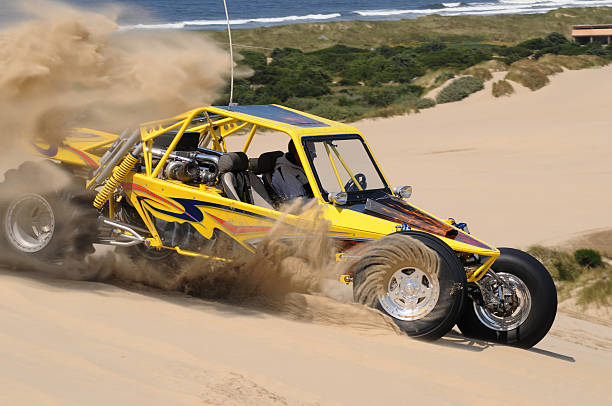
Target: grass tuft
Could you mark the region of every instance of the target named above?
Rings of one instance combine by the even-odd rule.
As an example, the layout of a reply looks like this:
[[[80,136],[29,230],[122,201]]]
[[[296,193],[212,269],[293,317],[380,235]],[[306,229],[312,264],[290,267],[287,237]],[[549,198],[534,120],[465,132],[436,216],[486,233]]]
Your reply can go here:
[[[528,252],[542,262],[551,274],[556,283],[559,297],[562,300],[573,297],[577,298],[577,303],[583,306],[591,304],[612,305],[612,267],[602,261],[598,262],[601,257],[597,251],[586,249],[579,249],[572,255],[566,252],[541,246],[535,246],[530,248]],[[594,266],[589,265],[599,264]]]
[[[578,303],[582,305],[587,305],[591,303],[595,303],[599,305],[607,305],[612,304],[611,298],[612,296],[612,279],[607,278],[599,280],[592,284],[586,287],[581,291],[578,299]]]
[[[492,93],[494,97],[508,96],[514,93],[514,89],[512,85],[508,81],[504,80],[501,80],[494,83],[493,84],[492,89]]]
[[[491,80],[493,77],[489,69],[487,69],[483,67],[477,66],[473,66],[463,71],[462,74],[467,75],[473,76],[481,79],[485,81]]]

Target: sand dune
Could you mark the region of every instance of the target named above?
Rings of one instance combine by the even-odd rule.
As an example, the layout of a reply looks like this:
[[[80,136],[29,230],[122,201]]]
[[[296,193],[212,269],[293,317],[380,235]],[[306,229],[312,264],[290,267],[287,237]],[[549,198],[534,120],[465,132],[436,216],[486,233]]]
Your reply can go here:
[[[535,92],[520,88],[515,96],[494,99],[487,90],[475,94],[463,102],[441,105],[417,114],[386,119],[367,120],[356,123],[368,139],[388,178],[395,184],[410,184],[414,186],[413,202],[440,216],[448,216],[467,221],[474,234],[498,246],[527,246],[534,243],[563,240],[570,237],[572,233],[601,228],[612,228],[610,209],[612,205],[612,165],[610,161],[610,144],[612,137],[612,115],[610,111],[610,96],[612,92],[612,66],[604,68],[565,72],[551,77],[551,84]]]
[[[488,81],[485,89],[460,102],[444,104],[409,115],[360,121],[353,124],[365,135],[387,178],[394,185],[412,185],[414,189],[412,202],[440,217],[450,217],[467,222],[475,235],[497,246],[525,247],[537,243],[559,243],[581,232],[612,228],[610,209],[612,205],[612,165],[610,161],[610,141],[612,137],[612,115],[610,111],[610,96],[612,92],[612,65],[604,68],[564,72],[551,77],[551,84],[535,92],[513,82],[516,92],[512,97],[493,98]],[[254,154],[286,147],[287,141],[274,136],[254,139],[251,150]],[[229,147],[239,150],[242,146],[243,140],[232,140]]]
[[[2,324],[0,335],[0,404],[25,404],[98,405],[121,404],[178,405],[369,405],[381,404],[495,405],[573,405],[578,404],[603,405],[611,403],[612,328],[560,315],[548,337],[530,351],[492,345],[451,335],[434,344],[415,341],[388,330],[376,328],[366,331],[292,321],[257,311],[157,292],[131,291],[100,283],[58,281],[30,274],[4,272],[0,273],[0,317]]]
[[[101,283],[57,280],[33,273],[0,270],[0,404],[81,405],[136,404],[163,405],[374,405],[383,404],[490,405],[612,405],[612,327],[560,314],[547,338],[529,351],[477,342],[452,333],[434,345],[412,340],[377,322],[343,324],[340,308],[310,296],[293,297],[298,305],[315,305],[330,311],[330,318],[311,318],[312,322],[294,321],[285,316],[146,289],[128,289]],[[558,240],[589,229],[612,227],[611,206],[612,167],[609,160],[612,123],[609,100],[612,89],[612,68],[564,73],[554,77],[551,85],[537,92],[522,92],[514,97],[495,100],[483,92],[464,102],[440,106],[415,115],[356,123],[366,135],[392,183],[415,185],[414,202],[435,213],[469,221],[474,233],[495,244],[525,246],[539,241]]]

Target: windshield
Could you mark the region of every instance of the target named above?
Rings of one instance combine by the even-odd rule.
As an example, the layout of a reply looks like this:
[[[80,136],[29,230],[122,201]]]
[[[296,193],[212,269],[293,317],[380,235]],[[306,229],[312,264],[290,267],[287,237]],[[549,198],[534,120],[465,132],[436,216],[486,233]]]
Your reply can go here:
[[[352,192],[364,192],[388,188],[382,176],[374,162],[362,139],[357,134],[348,136],[318,137],[302,137],[303,144],[322,194],[325,199],[330,192],[348,192],[350,196]]]

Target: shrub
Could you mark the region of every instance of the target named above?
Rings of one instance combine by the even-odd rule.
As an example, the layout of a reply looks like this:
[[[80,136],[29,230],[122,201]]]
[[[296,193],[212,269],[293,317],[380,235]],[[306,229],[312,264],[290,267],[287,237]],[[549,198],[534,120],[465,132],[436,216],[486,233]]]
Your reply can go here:
[[[582,270],[578,264],[574,261],[573,261],[571,256],[565,253],[560,253],[559,258],[553,262],[553,265],[556,271],[557,271],[558,279],[562,281],[574,281],[579,277],[582,272]]]
[[[253,69],[253,71],[262,71],[267,65],[266,57],[265,54],[259,52],[247,50],[243,50],[238,53],[244,58],[237,63],[241,65],[246,65]]]
[[[580,55],[576,56],[556,55],[545,55],[537,62],[546,62],[556,64],[568,69],[572,70],[576,70],[606,65],[608,61],[606,61],[600,57],[592,55]]]
[[[380,107],[384,107],[390,105],[394,101],[397,96],[395,89],[391,87],[375,87],[363,92],[363,97],[366,102],[370,105]]]
[[[435,100],[431,98],[420,98],[416,103],[416,107],[419,109],[424,109],[434,107],[436,104]]]
[[[547,36],[546,39],[549,42],[556,45],[565,44],[569,42],[567,38],[563,35],[557,32],[553,32]]]
[[[540,246],[536,246],[529,248],[528,252],[541,261],[551,274],[554,279],[564,281],[574,281],[582,274],[582,268],[576,261],[574,257],[565,252],[560,251],[553,249]]]
[[[510,94],[514,93],[514,89],[512,86],[508,81],[504,80],[501,80],[494,83],[493,84],[492,89],[492,93],[494,97],[507,96],[512,95]]]
[[[574,257],[577,262],[581,265],[590,268],[598,267],[603,265],[601,254],[599,252],[592,249],[579,249],[574,252]]]
[[[436,77],[434,81],[433,86],[436,87],[442,84],[451,79],[455,79],[455,74],[452,72],[444,72]]]
[[[333,103],[324,101],[321,101],[308,110],[309,113],[334,120],[341,121],[349,119],[355,116],[355,112],[350,109],[350,108],[337,105]]]
[[[471,94],[484,88],[484,84],[482,79],[472,76],[465,77],[462,77],[455,80],[445,87],[437,96],[436,100],[438,104],[458,101],[465,98]]]
[[[523,60],[512,64],[508,73],[505,78],[505,79],[517,82],[532,90],[536,90],[543,87],[549,83],[548,75],[558,72],[563,70],[558,66],[546,61],[538,62],[531,60]]]
[[[469,75],[477,77],[485,81],[491,80],[493,77],[489,69],[484,68],[484,67],[475,66],[465,70],[463,73],[467,75]]]
[[[360,84],[359,81],[353,79],[349,79],[343,78],[338,82],[339,85],[344,86],[356,86]]]

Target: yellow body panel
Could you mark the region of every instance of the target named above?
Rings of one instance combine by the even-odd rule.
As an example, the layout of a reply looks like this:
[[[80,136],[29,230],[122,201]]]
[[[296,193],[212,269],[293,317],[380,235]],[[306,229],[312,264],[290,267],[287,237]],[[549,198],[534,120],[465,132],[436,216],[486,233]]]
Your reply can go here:
[[[324,200],[301,142],[302,136],[357,135],[364,139],[358,128],[287,108],[274,106],[250,106],[272,109],[281,113],[279,120],[263,115],[248,114],[238,108],[202,107],[171,118],[142,124],[140,131],[144,170],[137,173],[132,171],[122,185],[123,192],[138,212],[151,234],[147,242],[150,246],[160,248],[172,248],[185,255],[194,254],[177,247],[168,247],[155,228],[153,217],[169,222],[190,223],[204,238],[211,239],[215,230],[220,230],[233,238],[241,245],[249,250],[279,222],[287,235],[299,234],[304,221],[309,221],[307,213],[297,216],[223,197],[220,189],[201,185],[192,185],[160,178],[161,169],[186,130],[200,132],[200,143],[220,152],[226,152],[225,137],[230,136],[243,129],[246,133],[243,151],[247,152],[251,142],[259,129],[270,129],[285,133],[293,140],[315,198],[322,209],[324,218],[331,224],[330,235],[335,238],[351,241],[365,241],[379,238],[402,229],[405,225],[339,206],[335,206]],[[43,155],[73,165],[88,165],[93,168],[97,166],[105,149],[117,139],[118,135],[87,129],[77,129],[56,150],[51,145],[37,144],[37,150]],[[498,249],[480,241],[474,245],[435,235],[456,252],[479,254],[490,258],[479,268],[468,272],[468,280],[478,280],[499,255]],[[179,131],[163,156],[156,164],[151,154],[152,139],[169,131]],[[296,115],[306,120],[312,120],[319,124],[309,126],[295,120]],[[292,117],[283,120],[284,113]]]

